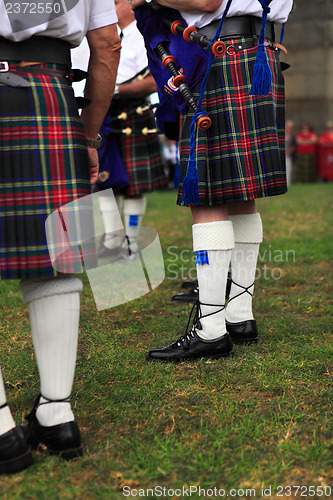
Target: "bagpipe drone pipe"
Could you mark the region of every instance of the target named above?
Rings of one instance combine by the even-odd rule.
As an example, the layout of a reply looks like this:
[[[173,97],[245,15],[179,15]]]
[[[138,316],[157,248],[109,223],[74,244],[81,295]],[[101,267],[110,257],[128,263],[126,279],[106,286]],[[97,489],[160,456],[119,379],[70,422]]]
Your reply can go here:
[[[211,51],[202,49],[209,47],[209,39],[202,40],[207,37],[200,37],[206,47],[200,46],[197,42],[189,43],[195,35],[193,30],[187,32],[188,42],[182,35],[187,26],[185,21],[177,10],[166,8],[152,8],[148,6],[143,6],[135,9],[135,15],[137,22],[137,26],[144,38],[148,57],[149,68],[156,82],[159,99],[159,104],[155,112],[156,120],[159,129],[168,136],[168,132],[173,125],[178,128],[179,113],[185,114],[190,106],[196,112],[196,101],[191,91],[191,87],[201,80],[206,71]],[[210,127],[210,120],[207,114],[203,112],[197,119],[198,127],[204,129]]]

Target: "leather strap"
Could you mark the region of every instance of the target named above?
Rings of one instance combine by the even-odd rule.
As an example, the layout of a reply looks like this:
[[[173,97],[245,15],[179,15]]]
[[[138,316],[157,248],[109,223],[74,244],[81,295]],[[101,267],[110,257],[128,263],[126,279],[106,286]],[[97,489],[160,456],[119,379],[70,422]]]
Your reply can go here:
[[[24,88],[30,87],[30,83],[22,77],[12,72],[8,72],[2,73],[0,71],[0,84],[4,84],[4,85],[13,87]]]
[[[221,40],[246,36],[249,35],[255,35],[259,36],[261,29],[261,18],[254,16],[237,16],[233,17],[228,17],[224,20],[219,38]],[[203,34],[210,38],[214,37],[218,28],[220,23],[220,18],[203,27],[198,29],[198,33]],[[275,41],[275,31],[273,22],[266,21],[265,37],[271,41]]]
[[[54,38],[41,36],[33,36],[30,38],[20,42],[16,42],[0,37],[0,60],[15,61],[30,61],[57,64],[63,64],[71,68],[70,45],[67,41]]]

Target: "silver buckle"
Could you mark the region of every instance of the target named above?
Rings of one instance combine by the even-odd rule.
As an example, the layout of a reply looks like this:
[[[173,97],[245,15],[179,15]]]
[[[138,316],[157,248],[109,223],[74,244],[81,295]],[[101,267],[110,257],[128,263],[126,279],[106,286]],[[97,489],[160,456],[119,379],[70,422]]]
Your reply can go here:
[[[235,47],[234,45],[231,45],[227,46],[227,48],[226,53],[230,56],[231,56],[235,55],[236,51]]]
[[[8,72],[9,70],[9,65],[7,61],[0,61],[0,72]]]

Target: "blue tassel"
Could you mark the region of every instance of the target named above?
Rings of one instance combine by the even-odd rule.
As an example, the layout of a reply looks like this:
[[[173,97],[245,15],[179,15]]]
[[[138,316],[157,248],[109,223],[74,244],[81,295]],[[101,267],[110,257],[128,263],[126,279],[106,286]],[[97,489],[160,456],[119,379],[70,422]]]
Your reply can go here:
[[[272,73],[268,63],[264,45],[265,41],[265,31],[267,18],[267,14],[270,12],[270,8],[268,5],[272,0],[259,0],[262,6],[263,10],[261,32],[260,31],[259,41],[256,60],[254,66],[252,84],[250,92],[250,95],[268,95],[270,91],[272,83]]]
[[[198,112],[193,117],[190,129],[190,154],[188,164],[187,172],[186,176],[183,181],[182,192],[182,203],[186,205],[200,205],[199,188],[199,182],[197,170],[196,166],[195,147],[195,141],[196,119]]]
[[[195,155],[196,149],[195,139],[196,123],[196,119],[202,114],[208,114],[201,110],[201,106],[211,68],[215,58],[213,54],[211,54],[206,71],[200,89],[200,93],[197,107],[198,109],[192,119],[190,131],[190,153],[186,177],[184,178],[182,188],[182,204],[189,205],[201,205],[199,194],[199,182],[196,164],[196,159]],[[228,1],[221,19],[219,26],[215,35],[210,42],[211,44],[216,40],[220,33],[222,25],[230,7],[232,0],[228,0]]]
[[[259,96],[262,95],[268,95],[270,91],[272,83],[272,73],[269,65],[267,59],[265,51],[265,46],[258,45],[258,51],[255,64],[254,66],[252,84],[250,94]]]
[[[208,254],[208,252],[206,251],[197,251],[196,253],[195,251],[196,259],[195,265],[200,264],[198,265],[202,265],[206,264],[209,265]]]
[[[197,175],[193,176],[191,176],[187,175],[184,180],[183,183],[182,198],[182,202],[186,205],[200,205],[200,203],[198,177]]]

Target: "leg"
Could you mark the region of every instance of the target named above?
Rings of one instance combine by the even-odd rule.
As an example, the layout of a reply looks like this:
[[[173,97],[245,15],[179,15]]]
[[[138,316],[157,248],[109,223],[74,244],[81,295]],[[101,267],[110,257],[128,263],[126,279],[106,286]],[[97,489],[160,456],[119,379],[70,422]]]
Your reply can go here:
[[[224,206],[218,207],[194,207],[192,211],[194,219],[193,232],[193,247],[197,257],[197,272],[199,287],[199,301],[197,307],[197,312],[192,329],[177,341],[164,348],[151,350],[148,355],[148,359],[167,361],[174,361],[191,360],[206,357],[218,358],[227,356],[232,354],[232,343],[226,329],[225,316],[225,292],[231,253],[234,243],[232,223],[226,219],[227,211]]]
[[[6,399],[5,389],[2,377],[1,366],[0,367],[0,435],[4,434],[14,428],[16,424],[15,423],[8,405]]]
[[[120,213],[120,196],[113,196],[113,190],[109,189],[99,193],[99,203],[104,225],[104,235],[102,243],[98,250],[98,257],[101,258],[116,255],[119,251],[121,243],[118,231],[123,228]]]
[[[6,400],[5,390],[0,367],[0,474],[18,472],[26,468],[32,464],[32,458],[30,450],[26,442],[25,437],[20,427],[16,425]]]
[[[260,216],[256,211],[255,202],[244,202],[230,205],[229,210],[229,220],[232,222],[235,236],[235,246],[232,252],[231,259],[231,266],[232,282],[229,300],[226,311],[227,328],[234,342],[245,343],[257,342],[257,329],[255,320],[253,319],[252,306],[252,299],[257,261],[260,243],[262,240],[262,224]]]
[[[51,453],[58,454],[65,458],[72,458],[82,453],[79,431],[70,404],[70,396],[73,383],[76,360],[80,308],[79,293],[82,289],[82,282],[77,277],[68,275],[63,277],[31,280],[20,282],[24,301],[29,307],[29,311],[33,341],[41,382],[41,394],[37,397],[34,408],[28,419],[28,427],[29,441],[32,446],[37,446],[39,442],[45,444]]]
[[[146,199],[143,195],[138,197],[129,197],[125,198],[124,203],[124,218],[126,234],[126,242],[124,242],[124,258],[129,257],[133,254],[136,254],[138,249],[137,242],[143,217],[146,211]]]

